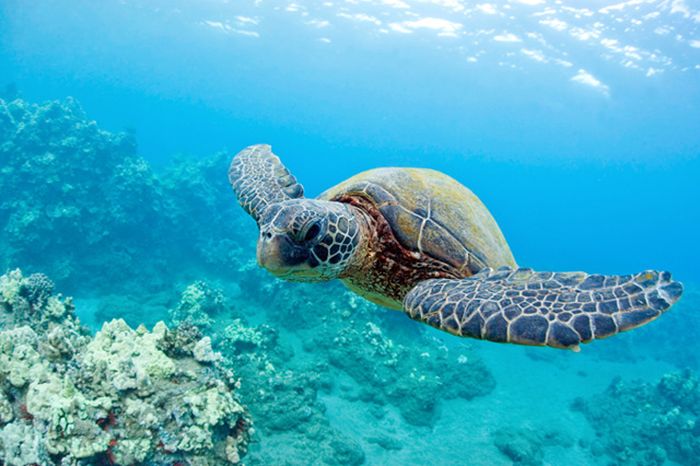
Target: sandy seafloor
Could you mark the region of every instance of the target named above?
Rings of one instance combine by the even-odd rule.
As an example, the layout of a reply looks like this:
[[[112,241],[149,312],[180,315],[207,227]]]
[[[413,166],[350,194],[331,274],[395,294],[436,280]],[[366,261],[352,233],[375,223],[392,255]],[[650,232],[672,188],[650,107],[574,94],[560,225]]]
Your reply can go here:
[[[487,396],[470,401],[449,400],[442,407],[442,415],[431,430],[401,425],[395,413],[389,412],[386,422],[376,423],[361,403],[350,403],[332,395],[322,397],[334,424],[351,432],[367,434],[392,432],[404,445],[403,450],[389,452],[369,443],[363,444],[368,454],[368,464],[389,464],[512,465],[513,461],[501,454],[492,442],[491,434],[503,426],[519,425],[535,428],[546,427],[564,430],[582,439],[593,439],[594,433],[582,415],[570,410],[571,398],[605,390],[613,378],[617,376],[653,381],[672,368],[669,364],[651,362],[635,368],[623,363],[587,361],[582,357],[576,362],[567,361],[566,357],[552,357],[553,361],[533,361],[522,348],[506,351],[502,348],[481,348],[479,352],[496,377],[498,387]],[[598,458],[591,456],[589,451],[574,447],[553,446],[545,448],[545,464],[558,465],[609,465],[609,458]]]
[[[535,429],[546,428],[564,431],[575,439],[573,446],[553,446],[545,448],[544,465],[610,465],[610,458],[592,456],[589,450],[578,447],[578,439],[594,441],[595,433],[582,414],[571,410],[570,406],[574,398],[604,391],[615,377],[654,382],[666,373],[678,369],[665,362],[646,360],[634,364],[604,360],[586,354],[592,349],[584,345],[579,354],[542,348],[525,348],[477,342],[477,351],[494,375],[497,385],[494,391],[488,395],[471,400],[446,400],[440,410],[441,415],[431,429],[407,425],[392,406],[385,406],[386,418],[378,422],[368,411],[371,405],[358,401],[347,401],[337,393],[324,394],[321,399],[326,406],[332,425],[358,439],[367,455],[367,464],[429,464],[491,466],[512,465],[513,461],[497,450],[492,441],[492,433],[505,426],[520,426]],[[402,450],[386,450],[364,438],[388,434],[402,444]],[[336,376],[345,390],[352,391],[355,384],[352,379],[340,373]],[[457,340],[445,337],[430,329],[449,346],[463,344]],[[275,448],[284,448],[283,438],[273,444]],[[667,465],[676,465],[671,460]]]

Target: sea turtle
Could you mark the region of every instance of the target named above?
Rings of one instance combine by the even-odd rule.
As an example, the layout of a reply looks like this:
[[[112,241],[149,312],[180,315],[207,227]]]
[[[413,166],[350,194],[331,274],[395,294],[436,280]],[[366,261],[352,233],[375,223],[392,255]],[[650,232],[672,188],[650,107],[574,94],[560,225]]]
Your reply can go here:
[[[260,233],[257,246],[257,262],[274,275],[289,281],[317,281],[339,279],[354,292],[379,305],[405,311],[410,317],[455,335],[504,342],[579,350],[579,345],[643,325],[659,316],[680,298],[683,288],[668,272],[647,271],[634,275],[598,275],[579,272],[540,272],[518,267],[498,225],[482,202],[468,189],[450,177],[435,170],[407,168],[378,168],[361,173],[328,190],[315,199],[304,198],[303,188],[272,152],[270,145],[255,145],[245,149],[234,157],[229,170],[229,179],[240,204],[257,222]]]

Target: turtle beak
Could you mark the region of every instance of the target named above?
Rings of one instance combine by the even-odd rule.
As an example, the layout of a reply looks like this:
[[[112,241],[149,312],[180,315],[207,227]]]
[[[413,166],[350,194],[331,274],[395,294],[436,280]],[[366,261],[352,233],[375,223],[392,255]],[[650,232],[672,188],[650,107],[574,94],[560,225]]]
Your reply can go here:
[[[268,270],[272,273],[276,275],[275,271],[280,271],[283,267],[279,259],[280,256],[279,251],[279,242],[276,238],[263,233],[258,241],[256,255],[257,261],[259,266]]]
[[[297,245],[285,234],[275,234],[268,232],[262,232],[257,247],[257,261],[259,265],[267,270],[274,275],[280,277],[285,277],[300,269],[307,269],[309,265],[305,264],[309,257],[309,254],[307,250]]]
[[[265,249],[264,240],[261,238],[258,242],[256,252],[256,258],[258,266],[262,268],[267,268],[266,266],[265,253],[264,254]]]

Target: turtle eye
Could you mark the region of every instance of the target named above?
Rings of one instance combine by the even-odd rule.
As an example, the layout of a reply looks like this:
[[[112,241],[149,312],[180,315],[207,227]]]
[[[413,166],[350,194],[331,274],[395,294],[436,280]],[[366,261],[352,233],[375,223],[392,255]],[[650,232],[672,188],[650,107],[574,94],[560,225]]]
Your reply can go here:
[[[322,231],[322,221],[318,220],[308,222],[304,226],[300,232],[299,239],[305,243],[309,243],[312,242],[318,238]]]

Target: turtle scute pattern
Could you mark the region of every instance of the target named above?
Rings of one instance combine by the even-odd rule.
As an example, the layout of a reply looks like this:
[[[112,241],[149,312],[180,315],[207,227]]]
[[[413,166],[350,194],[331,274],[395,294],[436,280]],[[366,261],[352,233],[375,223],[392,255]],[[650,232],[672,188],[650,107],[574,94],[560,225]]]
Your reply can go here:
[[[323,193],[319,198],[329,200],[341,200],[348,197],[361,197],[369,200],[388,223],[401,246],[410,251],[420,253],[449,265],[462,275],[469,276],[487,267],[515,266],[515,262],[507,243],[496,222],[486,207],[473,192],[449,176],[433,170],[408,168],[379,168],[360,173]]]
[[[238,198],[240,205],[258,221],[265,209],[270,205],[291,199],[302,198],[304,194],[302,185],[298,183],[296,179],[284,166],[278,157],[271,152],[271,146],[262,144],[248,147],[235,156],[229,169],[229,180]]]
[[[592,275],[580,272],[560,273],[536,272],[531,269],[502,268],[495,271],[487,269],[474,276],[459,280],[439,279],[422,282],[407,295],[404,302],[406,311],[412,318],[457,335],[494,341],[577,349],[579,344],[610,336],[622,331],[637,327],[658,317],[677,301],[682,293],[682,285],[672,280],[669,272],[646,271],[635,275],[612,276]]]

